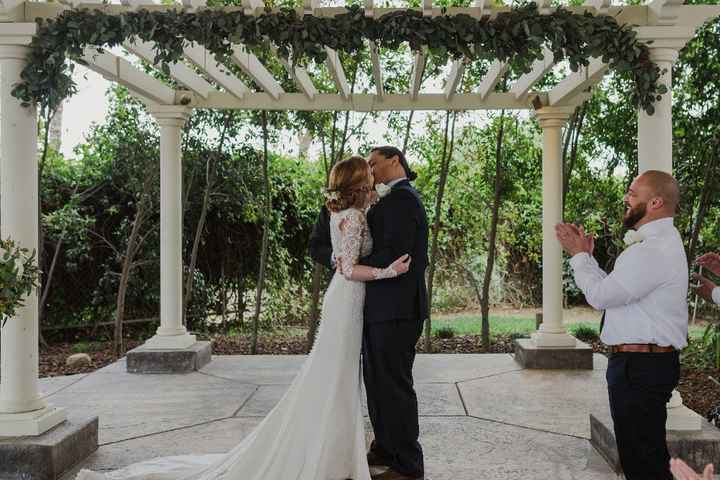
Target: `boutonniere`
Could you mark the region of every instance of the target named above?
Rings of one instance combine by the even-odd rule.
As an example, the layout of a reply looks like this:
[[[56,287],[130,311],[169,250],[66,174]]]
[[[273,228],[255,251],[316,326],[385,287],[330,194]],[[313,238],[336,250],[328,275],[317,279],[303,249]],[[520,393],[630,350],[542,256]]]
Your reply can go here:
[[[626,232],[623,240],[626,246],[628,247],[641,242],[644,240],[644,236],[636,230],[631,229]]]
[[[387,186],[388,185],[381,183],[379,183],[375,185],[375,189],[378,195],[379,200],[380,199],[387,195],[391,191],[391,187]]]

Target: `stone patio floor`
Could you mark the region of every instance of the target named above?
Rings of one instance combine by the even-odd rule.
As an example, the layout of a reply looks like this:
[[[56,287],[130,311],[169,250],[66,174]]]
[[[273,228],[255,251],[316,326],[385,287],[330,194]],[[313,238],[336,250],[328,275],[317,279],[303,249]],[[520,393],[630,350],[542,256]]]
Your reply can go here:
[[[604,376],[606,358],[595,354],[593,371],[523,370],[509,354],[455,355],[418,355],[414,372],[419,401],[421,438],[426,460],[426,478],[433,480],[471,480],[486,479],[601,480],[618,478],[590,444],[589,413],[608,409]],[[194,453],[221,453],[228,450],[243,438],[279,400],[304,360],[304,356],[214,356],[213,361],[199,372],[183,375],[139,375],[126,373],[124,359],[90,374],[41,379],[41,387],[52,405],[66,407],[69,417],[95,415],[100,419],[100,449],[64,476],[62,480],[71,480],[81,467],[97,470],[114,469],[153,457]]]

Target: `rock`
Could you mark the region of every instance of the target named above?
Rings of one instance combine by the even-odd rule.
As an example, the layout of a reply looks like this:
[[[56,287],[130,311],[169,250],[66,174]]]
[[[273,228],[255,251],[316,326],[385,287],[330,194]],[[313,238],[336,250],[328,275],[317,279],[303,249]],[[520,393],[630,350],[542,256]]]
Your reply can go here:
[[[92,359],[88,354],[84,353],[77,353],[79,354],[74,354],[67,357],[66,362],[66,366],[81,366],[88,365],[92,363]]]

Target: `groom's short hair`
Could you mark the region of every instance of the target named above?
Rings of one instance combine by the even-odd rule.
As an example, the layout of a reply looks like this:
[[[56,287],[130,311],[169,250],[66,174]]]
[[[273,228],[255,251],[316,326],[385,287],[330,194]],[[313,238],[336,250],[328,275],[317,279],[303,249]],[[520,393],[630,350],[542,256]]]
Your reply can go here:
[[[378,152],[386,158],[390,158],[394,156],[397,156],[400,164],[402,167],[406,175],[410,180],[414,180],[417,176],[416,173],[411,170],[407,162],[406,158],[404,154],[401,150],[396,147],[392,146],[379,146],[371,149],[371,153]]]
[[[656,196],[661,197],[669,210],[675,213],[679,205],[681,197],[679,186],[677,180],[670,174],[666,172],[657,170],[648,170],[639,175],[647,181],[650,188]]]

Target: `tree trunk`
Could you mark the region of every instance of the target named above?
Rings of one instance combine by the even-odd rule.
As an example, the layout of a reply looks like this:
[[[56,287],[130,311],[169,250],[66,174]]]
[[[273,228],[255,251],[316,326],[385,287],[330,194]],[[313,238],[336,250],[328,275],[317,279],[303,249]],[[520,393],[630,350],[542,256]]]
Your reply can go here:
[[[457,112],[452,112],[452,134],[453,138],[451,142],[450,148],[448,148],[448,130],[450,126],[450,111],[447,111],[446,116],[444,135],[443,151],[441,159],[441,171],[435,205],[435,217],[432,233],[430,264],[428,270],[428,317],[425,323],[425,352],[430,354],[432,349],[431,336],[431,316],[433,295],[434,279],[438,253],[438,242],[441,223],[442,201],[443,203],[444,194],[454,142],[454,131]]]
[[[227,283],[225,275],[225,262],[221,260],[220,287],[221,313],[222,319],[222,331],[227,332],[228,322],[227,309],[228,311]]]
[[[410,133],[413,119],[415,111],[411,110],[409,113],[408,118],[406,125],[405,134],[403,142],[402,150],[403,154],[406,154],[407,148],[408,146]]]
[[[245,281],[243,277],[241,272],[238,276],[237,294],[236,313],[236,320],[238,331],[242,329],[244,325],[244,314],[246,310],[247,305],[245,299]]]
[[[141,199],[137,204],[137,209],[131,233],[128,239],[126,251],[123,259],[120,282],[118,290],[116,305],[114,340],[114,353],[117,358],[124,354],[123,329],[124,311],[127,289],[133,267],[135,257],[139,251],[143,241],[140,232],[146,217],[149,200],[149,194],[153,180],[153,175],[148,175],[143,183],[143,187]]]
[[[252,327],[252,333],[251,354],[257,354],[258,331],[262,302],[262,296],[264,285],[268,252],[271,206],[271,199],[270,184],[268,170],[268,144],[267,121],[267,112],[263,110],[262,115],[263,141],[264,145],[263,162],[262,166],[264,185],[264,199],[263,232],[260,263],[256,292],[255,309]]]
[[[183,317],[183,324],[188,326],[187,315],[187,309],[192,297],[192,293],[194,284],[194,272],[198,256],[199,246],[208,212],[214,183],[214,155],[209,155],[206,164],[206,184],[203,196],[203,200],[200,217],[196,227],[190,261],[188,268],[188,273],[182,305]],[[224,142],[231,116],[231,113],[226,113],[223,130],[219,142],[216,155],[221,155]]]
[[[569,184],[572,173],[577,162],[579,138],[581,134],[582,128],[587,112],[587,101],[578,107],[571,117],[564,137],[563,154],[563,186],[562,197],[563,219],[564,215],[567,194],[569,191]]]
[[[485,352],[488,352],[490,348],[490,323],[489,319],[490,299],[490,288],[495,259],[497,231],[500,211],[503,179],[503,152],[504,130],[504,119],[505,111],[502,110],[500,116],[500,123],[498,130],[496,145],[496,158],[494,186],[494,193],[490,231],[488,239],[487,259],[483,282],[481,302],[482,328],[482,341]]]
[[[715,180],[718,176],[715,172],[717,168],[718,158],[718,152],[711,149],[707,158],[707,162],[705,170],[706,174],[705,179],[699,201],[698,210],[688,244],[687,259],[690,266],[694,263],[699,235],[709,208],[716,193],[715,184]]]
[[[45,129],[43,137],[43,148],[38,170],[38,244],[37,259],[41,269],[44,263],[44,253],[45,229],[42,220],[42,178],[48,155],[51,124],[55,113],[48,108],[45,113]],[[47,342],[42,333],[41,329],[38,329],[40,344],[47,347]],[[44,303],[40,302],[38,312],[38,321],[42,322],[43,307]],[[46,286],[48,283],[47,276],[46,278]]]

